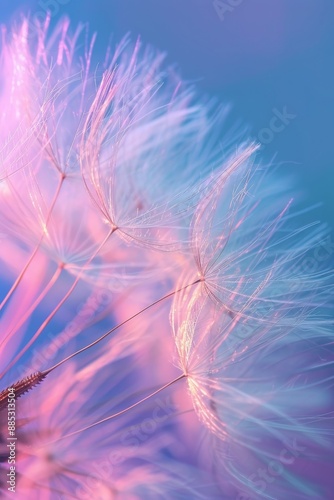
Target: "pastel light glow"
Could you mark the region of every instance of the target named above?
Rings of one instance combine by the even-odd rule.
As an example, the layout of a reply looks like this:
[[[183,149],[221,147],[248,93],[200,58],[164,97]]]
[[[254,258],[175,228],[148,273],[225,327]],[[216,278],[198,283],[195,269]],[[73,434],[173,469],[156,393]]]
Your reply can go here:
[[[101,65],[93,66],[94,38],[88,38],[82,27],[73,31],[67,18],[50,31],[48,19],[32,31],[29,18],[3,35],[0,72],[6,83],[0,96],[1,117],[0,146],[1,317],[0,341],[1,347],[1,493],[9,497],[14,490],[18,499],[89,498],[112,499],[178,499],[329,498],[329,483],[306,473],[299,464],[330,460],[332,430],[331,391],[333,358],[330,346],[333,332],[329,307],[333,295],[332,274],[321,262],[317,271],[304,271],[308,255],[323,244],[327,230],[319,224],[299,228],[299,214],[285,181],[259,161],[259,146],[240,133],[221,138],[223,108],[199,97],[195,89],[183,82],[158,51],[127,39],[109,50]],[[15,413],[16,448],[11,483],[5,483],[10,464],[7,459],[7,387],[17,390]]]

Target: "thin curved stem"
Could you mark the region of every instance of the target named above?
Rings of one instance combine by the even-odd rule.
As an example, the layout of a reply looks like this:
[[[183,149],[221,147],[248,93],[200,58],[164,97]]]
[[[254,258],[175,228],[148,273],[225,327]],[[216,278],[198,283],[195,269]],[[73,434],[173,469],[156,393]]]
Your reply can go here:
[[[27,310],[25,314],[21,317],[18,323],[11,329],[0,343],[0,348],[8,337],[17,332],[17,330],[21,327],[34,311],[57,281],[63,269],[63,265],[59,264],[54,274],[46,286],[31,306]]]
[[[160,303],[166,299],[184,290],[189,287],[195,285],[203,280],[199,279],[191,283],[169,293],[158,299],[122,322],[115,326],[100,337],[94,341],[68,356],[56,364],[52,367],[44,371],[43,373],[47,374],[49,373],[69,360],[83,352],[91,348],[100,342],[115,331],[121,327],[134,319],[147,310],[156,305]]]
[[[45,229],[44,230],[37,244],[25,265],[16,279],[14,283],[3,300],[0,305],[0,311],[1,311],[13,294],[22,280],[26,272],[40,248],[45,235]],[[48,224],[58,197],[61,188],[65,178],[66,177],[62,174],[59,182],[53,199],[50,206],[45,222],[45,228],[46,228]]]
[[[5,371],[1,373],[0,377],[15,364],[37,339],[52,319],[69,297],[72,293],[76,287],[84,271],[104,245],[109,238],[116,230],[116,228],[114,228],[109,231],[107,235],[98,247],[91,256],[86,262],[80,270],[73,283],[70,288],[57,305],[43,322],[35,333],[31,338],[25,345],[24,347],[10,363],[5,369]]]
[[[174,379],[161,387],[152,393],[133,404],[126,408],[112,415],[100,420],[66,435],[56,440],[59,441],[76,435],[92,428],[96,426],[111,420],[120,416],[137,407],[158,394],[162,391],[166,389],[180,380],[187,377],[187,375],[183,373],[183,374]]]

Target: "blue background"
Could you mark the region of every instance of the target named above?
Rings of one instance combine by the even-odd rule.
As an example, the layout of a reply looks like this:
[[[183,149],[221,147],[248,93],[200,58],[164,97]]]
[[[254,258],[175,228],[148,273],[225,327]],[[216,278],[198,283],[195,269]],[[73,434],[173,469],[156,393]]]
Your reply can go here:
[[[297,191],[304,194],[302,205],[306,208],[320,202],[320,206],[311,213],[304,214],[304,223],[317,219],[328,224],[334,242],[334,200],[333,135],[334,100],[333,96],[334,82],[333,56],[334,52],[334,0],[225,0],[226,4],[239,4],[219,16],[212,0],[27,0],[23,1],[1,0],[0,22],[7,24],[19,11],[42,16],[47,5],[51,9],[52,24],[56,24],[64,15],[68,15],[73,24],[88,22],[92,33],[98,32],[96,50],[103,55],[110,40],[116,42],[129,32],[134,40],[139,34],[142,40],[165,52],[170,63],[176,63],[183,78],[196,84],[201,93],[214,97],[220,102],[232,105],[231,113],[233,120],[248,125],[251,136],[256,137],[269,127],[276,110],[281,111],[285,108],[296,117],[279,132],[274,133],[271,141],[263,149],[263,158],[281,165],[282,174],[290,173]],[[334,262],[333,249],[330,262]]]

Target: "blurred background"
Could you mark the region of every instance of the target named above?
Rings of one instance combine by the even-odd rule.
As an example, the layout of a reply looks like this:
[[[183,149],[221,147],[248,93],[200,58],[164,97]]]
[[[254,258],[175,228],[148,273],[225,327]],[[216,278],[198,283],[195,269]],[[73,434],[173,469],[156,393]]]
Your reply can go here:
[[[334,39],[334,3],[330,0],[281,0],[277,2],[262,0],[140,0],[23,0],[19,1],[1,0],[1,23],[7,23],[19,10],[42,19],[48,8],[54,24],[64,15],[68,15],[73,23],[88,22],[92,31],[98,32],[96,50],[104,52],[109,41],[117,42],[128,32],[135,38],[140,35],[142,39],[167,53],[168,62],[176,63],[183,78],[196,84],[200,92],[232,105],[231,116],[234,121],[248,126],[252,136],[263,144],[262,156],[268,161],[272,160],[295,178],[298,189],[303,194],[305,207],[320,202],[311,218],[327,222],[333,232],[334,195],[333,143],[334,89],[333,53]]]
[[[22,12],[43,21],[48,9],[51,14],[51,22],[54,26],[64,16],[68,16],[74,25],[80,22],[89,24],[91,33],[97,32],[96,53],[104,56],[108,42],[117,43],[129,32],[134,41],[139,35],[143,41],[166,53],[167,61],[176,65],[184,80],[194,83],[201,94],[215,98],[217,102],[231,105],[230,122],[247,126],[251,136],[262,144],[262,158],[278,166],[278,175],[289,174],[289,179],[302,198],[302,207],[317,206],[314,210],[303,215],[304,223],[317,220],[327,224],[331,234],[324,247],[316,250],[305,263],[305,270],[317,270],[320,265],[328,268],[334,261],[334,167],[333,163],[334,125],[334,70],[333,66],[334,42],[334,0],[121,0],[1,0],[0,23],[10,25],[10,21]],[[322,473],[330,478],[328,471]]]

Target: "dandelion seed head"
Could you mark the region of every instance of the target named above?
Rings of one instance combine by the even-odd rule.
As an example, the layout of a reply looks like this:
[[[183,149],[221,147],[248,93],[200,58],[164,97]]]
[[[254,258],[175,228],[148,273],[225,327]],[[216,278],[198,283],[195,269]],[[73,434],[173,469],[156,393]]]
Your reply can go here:
[[[0,74],[7,75],[0,87],[0,231],[4,238],[0,253],[4,279],[1,302],[0,410],[4,410],[5,392],[11,382],[17,390],[17,498],[103,498],[142,499],[234,498],[240,493],[257,498],[258,490],[251,478],[255,468],[280,460],[282,449],[296,442],[310,464],[315,457],[330,457],[332,412],[331,405],[332,331],[330,304],[333,297],[332,276],[325,263],[305,272],[304,261],[326,234],[326,228],[312,224],[298,228],[298,214],[286,183],[259,162],[258,145],[232,133],[221,139],[222,122],[227,110],[201,97],[166,64],[164,55],[138,41],[132,44],[126,36],[120,44],[110,47],[102,65],[93,63],[95,36],[90,37],[84,25],[73,30],[65,18],[51,31],[49,16],[32,31],[27,19],[3,33],[0,62]],[[320,496],[317,481],[303,482],[297,464],[277,477],[264,496],[272,498]],[[2,412],[0,432],[1,459],[7,434]],[[174,351],[177,367],[171,364]],[[165,401],[153,398],[165,394]]]

